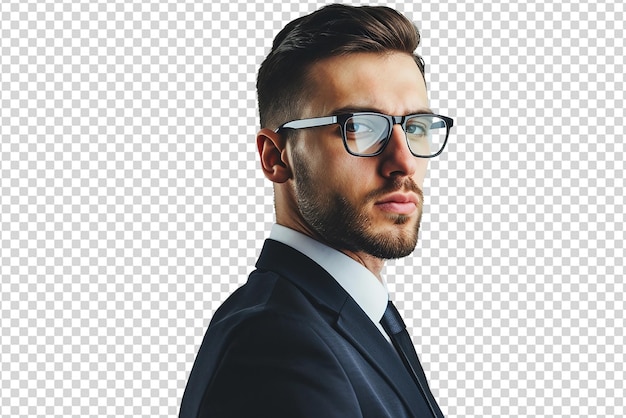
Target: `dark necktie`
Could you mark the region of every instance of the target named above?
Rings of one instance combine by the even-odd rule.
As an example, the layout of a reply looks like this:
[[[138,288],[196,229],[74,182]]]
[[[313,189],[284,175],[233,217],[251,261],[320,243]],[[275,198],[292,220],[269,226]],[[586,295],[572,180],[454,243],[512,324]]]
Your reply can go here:
[[[424,372],[404,323],[399,313],[391,301],[389,301],[387,308],[380,322],[384,329],[387,333],[405,365],[421,392],[434,418],[444,418],[435,401],[433,396],[430,391]]]

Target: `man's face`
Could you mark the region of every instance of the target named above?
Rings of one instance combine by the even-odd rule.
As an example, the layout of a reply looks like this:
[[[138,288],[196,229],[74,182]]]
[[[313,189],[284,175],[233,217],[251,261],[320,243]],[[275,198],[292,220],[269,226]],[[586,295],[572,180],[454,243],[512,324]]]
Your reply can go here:
[[[422,189],[428,160],[415,157],[409,151],[402,127],[395,124],[389,143],[380,155],[372,157],[359,157],[351,155],[345,150],[338,124],[323,127],[301,130],[290,144],[291,157],[294,178],[290,212],[319,238],[338,249],[365,253],[381,259],[404,257],[414,250],[417,240],[423,200]],[[383,54],[360,53],[326,59],[314,64],[311,74],[315,87],[304,111],[303,118],[333,115],[361,111],[373,111],[396,116],[428,111],[428,100],[424,80],[412,56],[402,53]]]

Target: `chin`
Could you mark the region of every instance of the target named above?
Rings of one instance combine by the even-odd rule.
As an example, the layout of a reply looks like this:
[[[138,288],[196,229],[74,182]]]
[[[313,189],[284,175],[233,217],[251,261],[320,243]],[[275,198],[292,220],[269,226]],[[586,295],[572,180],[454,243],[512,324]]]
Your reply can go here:
[[[411,216],[409,215],[395,215],[394,218],[394,224],[397,225],[402,225],[406,224],[411,220]]]
[[[415,217],[415,213],[407,214],[395,214],[387,213],[383,215],[384,219],[383,221],[386,226],[391,224],[391,226],[402,225],[406,225],[412,227],[414,227],[415,222],[419,222],[419,216]]]

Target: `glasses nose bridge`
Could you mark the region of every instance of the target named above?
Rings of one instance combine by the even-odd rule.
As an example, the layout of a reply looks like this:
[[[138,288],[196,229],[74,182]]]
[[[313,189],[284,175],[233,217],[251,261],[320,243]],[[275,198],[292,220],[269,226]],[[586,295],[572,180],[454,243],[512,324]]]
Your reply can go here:
[[[389,116],[390,123],[389,138],[391,137],[393,131],[393,127],[396,125],[400,125],[405,135],[406,135],[405,122],[407,117],[405,116]]]
[[[406,116],[390,116],[391,124],[392,126],[398,124],[402,125],[403,127]]]

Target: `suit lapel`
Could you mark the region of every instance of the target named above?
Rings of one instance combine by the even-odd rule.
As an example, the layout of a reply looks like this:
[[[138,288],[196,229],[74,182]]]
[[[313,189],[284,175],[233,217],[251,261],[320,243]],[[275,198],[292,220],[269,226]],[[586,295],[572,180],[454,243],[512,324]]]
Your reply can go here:
[[[427,407],[417,400],[422,398],[415,383],[392,345],[381,335],[379,331],[351,297],[342,310],[335,327],[385,379],[390,386],[394,388],[404,403],[412,412],[414,416],[422,416],[426,413],[430,414],[429,410],[421,407]],[[369,323],[364,327],[364,319]]]
[[[421,397],[415,384],[394,348],[381,334],[365,313],[338,283],[319,265],[301,253],[282,243],[269,239],[265,243],[257,264],[257,269],[273,271],[288,279],[310,296],[314,298],[319,307],[331,312],[336,321],[332,326],[349,342],[394,389],[414,416],[422,416],[423,412],[416,398]]]

